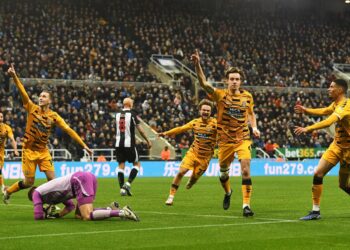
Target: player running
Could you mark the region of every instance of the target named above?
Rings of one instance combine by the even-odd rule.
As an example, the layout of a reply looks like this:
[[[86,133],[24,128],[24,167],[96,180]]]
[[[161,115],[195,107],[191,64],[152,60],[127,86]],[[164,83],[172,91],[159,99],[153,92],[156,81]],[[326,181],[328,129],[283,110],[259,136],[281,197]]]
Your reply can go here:
[[[244,75],[242,71],[237,68],[229,68],[225,73],[227,89],[223,90],[214,88],[211,84],[206,81],[206,78],[200,64],[200,56],[197,49],[193,55],[192,53],[191,59],[194,63],[199,82],[202,87],[212,98],[217,104],[218,143],[219,149],[218,155],[220,167],[220,181],[225,192],[223,203],[223,207],[226,211],[230,206],[230,200],[232,192],[229,180],[229,175],[230,165],[234,159],[236,152],[241,165],[242,179],[243,212],[243,216],[253,216],[254,214],[250,207],[250,203],[252,191],[252,183],[250,173],[251,149],[251,144],[250,133],[248,125],[250,123],[254,136],[259,137],[261,132],[257,129],[256,117],[253,110],[254,104],[252,95],[247,91],[240,88]]]
[[[168,198],[165,203],[168,205],[173,205],[173,201],[178,188],[183,177],[189,170],[194,170],[186,186],[187,189],[190,189],[204,173],[208,167],[210,161],[214,152],[214,148],[216,144],[217,134],[217,123],[216,119],[211,117],[213,105],[209,100],[204,99],[198,104],[199,112],[201,117],[193,120],[181,127],[178,127],[165,132],[159,133],[159,136],[171,136],[179,134],[189,130],[192,130],[194,134],[194,141],[182,161],[178,174],[174,178],[170,190]]]
[[[301,105],[296,105],[294,110],[298,113],[305,113],[311,115],[317,115],[321,116],[330,115],[327,119],[314,124],[314,125],[306,127],[296,127],[294,131],[297,135],[328,127],[334,123],[336,123],[334,140],[323,155],[319,162],[313,177],[312,196],[313,204],[312,211],[307,215],[299,219],[304,220],[316,220],[321,218],[320,209],[320,202],[323,189],[323,177],[340,161],[339,178],[339,187],[348,194],[350,194],[350,100],[346,96],[348,85],[346,81],[342,79],[337,79],[331,83],[328,89],[329,96],[333,99],[331,105],[325,108],[319,108],[315,109],[307,108]]]

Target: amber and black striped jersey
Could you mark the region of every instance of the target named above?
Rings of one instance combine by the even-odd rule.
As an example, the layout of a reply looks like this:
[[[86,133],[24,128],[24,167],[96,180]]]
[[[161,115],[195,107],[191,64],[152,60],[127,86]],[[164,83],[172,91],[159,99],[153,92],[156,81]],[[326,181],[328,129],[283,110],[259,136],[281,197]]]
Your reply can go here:
[[[250,134],[248,126],[248,115],[253,113],[254,102],[252,95],[248,91],[240,89],[240,93],[233,95],[227,89],[223,90],[216,88],[212,96],[213,100],[217,103],[217,111],[218,133],[219,136],[218,141],[219,144],[224,143],[239,143],[244,140],[250,140]]]
[[[350,100],[346,98],[337,104],[333,103],[330,105],[332,106],[334,110],[334,114],[338,116],[339,120],[336,124],[335,129],[335,133],[334,140],[339,147],[344,148],[350,148]]]
[[[7,139],[8,138],[13,137],[13,133],[11,127],[4,123],[1,123],[0,126],[0,147],[1,153],[4,150]]]
[[[203,158],[212,157],[216,143],[217,137],[217,121],[215,118],[211,118],[206,122],[203,121],[202,118],[197,118],[180,127],[175,128],[163,133],[169,136],[179,134],[189,130],[192,130],[194,134],[194,140],[189,150],[193,152],[198,158]]]
[[[49,141],[49,137],[56,124],[57,125],[64,130],[67,130],[69,127],[61,117],[55,112],[50,109],[44,112],[42,112],[39,106],[34,104],[31,100],[23,106],[28,112],[25,132],[23,140],[23,144],[24,144],[23,148],[27,148],[35,151],[42,150],[46,148]]]

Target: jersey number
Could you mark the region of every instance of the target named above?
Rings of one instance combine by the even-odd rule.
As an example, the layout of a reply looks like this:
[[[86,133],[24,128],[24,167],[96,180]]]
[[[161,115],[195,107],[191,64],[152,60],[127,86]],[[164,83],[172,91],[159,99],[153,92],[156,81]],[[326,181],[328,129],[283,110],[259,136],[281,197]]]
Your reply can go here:
[[[125,132],[125,119],[120,119],[119,122],[119,128],[120,132]]]

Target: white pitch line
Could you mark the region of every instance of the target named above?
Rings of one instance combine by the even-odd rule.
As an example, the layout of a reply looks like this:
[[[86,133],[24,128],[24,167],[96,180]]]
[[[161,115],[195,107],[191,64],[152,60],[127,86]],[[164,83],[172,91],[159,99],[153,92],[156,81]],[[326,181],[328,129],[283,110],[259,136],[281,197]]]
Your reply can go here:
[[[127,232],[136,232],[151,231],[170,230],[187,229],[202,228],[223,227],[238,226],[253,225],[272,224],[285,223],[298,222],[295,220],[296,221],[288,220],[282,220],[278,221],[271,221],[259,222],[243,223],[221,224],[214,224],[200,225],[188,226],[166,227],[147,228],[127,229],[114,230],[96,231],[85,232],[67,233],[45,234],[28,235],[14,236],[4,237],[0,237],[0,241],[4,240],[23,239],[32,238],[51,237],[64,236],[89,235],[98,234],[110,233]]]
[[[10,204],[0,204],[0,207],[9,207],[14,206],[25,207],[29,207],[33,208],[33,205],[28,205],[30,204],[26,205],[28,204],[14,204],[8,203]]]
[[[221,218],[229,218],[236,219],[245,218],[241,216],[219,215],[214,215],[196,214],[176,213],[159,212],[155,211],[136,211],[138,210],[134,211],[138,213],[151,214],[169,215],[180,216],[198,217],[202,217]],[[267,218],[257,217],[255,216],[251,219],[258,220],[277,221],[289,221],[289,220],[290,219],[274,218]],[[2,206],[13,206],[28,207],[33,208],[33,205],[19,204],[10,204],[8,205],[2,204]],[[290,220],[290,221],[294,221],[295,220]]]
[[[233,219],[240,218],[244,219],[246,217],[240,216],[221,215],[213,215],[195,214],[177,213],[168,213],[153,211],[135,211],[138,213],[154,214],[167,215],[173,215],[186,216],[199,217],[203,217],[222,218],[231,218]],[[277,221],[295,221],[293,220],[278,218],[263,218],[254,216],[252,219],[256,220],[260,220]]]

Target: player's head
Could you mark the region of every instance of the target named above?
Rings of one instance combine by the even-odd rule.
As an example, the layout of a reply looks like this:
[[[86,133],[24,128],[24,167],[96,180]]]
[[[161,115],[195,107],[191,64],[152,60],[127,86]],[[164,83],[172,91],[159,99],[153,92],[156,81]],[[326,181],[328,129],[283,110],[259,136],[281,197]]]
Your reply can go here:
[[[235,91],[239,89],[243,80],[244,80],[244,75],[243,71],[238,68],[234,67],[230,67],[229,69],[225,71],[225,74],[226,82],[228,85],[228,89],[231,91]]]
[[[37,187],[33,186],[29,189],[28,194],[28,198],[31,202],[33,200],[32,195],[33,197],[33,193]]]
[[[334,80],[334,81],[338,87],[342,88],[343,92],[346,94],[348,89],[348,85],[347,81],[346,81],[343,79],[338,79]]]
[[[0,122],[1,124],[4,120],[3,114],[4,113],[0,112]]]
[[[332,99],[336,99],[341,95],[346,95],[348,89],[348,85],[346,81],[342,79],[337,79],[333,81],[332,81],[328,89],[328,92],[330,96]]]
[[[49,106],[51,103],[51,94],[48,90],[44,90],[40,93],[39,98],[39,106],[42,107]]]
[[[210,118],[213,106],[213,103],[210,101],[206,99],[203,99],[198,105],[199,113],[203,120],[206,120]]]
[[[133,102],[135,102],[130,98],[128,97],[123,100],[123,104],[124,108],[130,108],[130,110],[133,106]]]

